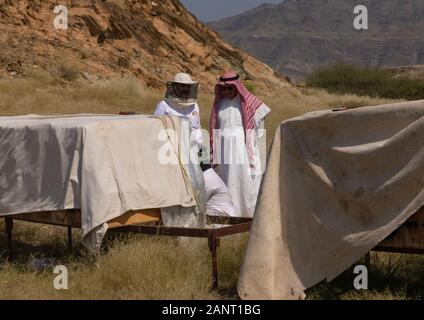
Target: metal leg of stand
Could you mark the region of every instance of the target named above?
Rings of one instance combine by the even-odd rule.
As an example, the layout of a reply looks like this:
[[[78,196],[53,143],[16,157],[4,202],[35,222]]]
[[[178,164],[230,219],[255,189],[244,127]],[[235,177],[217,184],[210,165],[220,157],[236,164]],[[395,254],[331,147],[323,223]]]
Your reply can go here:
[[[9,217],[5,217],[5,224],[7,236],[8,253],[8,257],[10,261],[13,257],[13,249],[12,238],[13,222],[13,218]]]
[[[208,241],[209,246],[212,256],[212,289],[215,290],[218,288],[218,271],[217,252],[217,248],[219,245],[219,238],[216,238],[213,234],[209,236]]]
[[[371,269],[371,254],[370,252],[366,254],[365,259],[365,264],[369,272]]]
[[[67,238],[68,242],[67,240],[68,250],[71,251],[72,251],[73,246],[72,239],[72,228],[73,227],[69,226],[67,228],[68,233],[67,231]]]

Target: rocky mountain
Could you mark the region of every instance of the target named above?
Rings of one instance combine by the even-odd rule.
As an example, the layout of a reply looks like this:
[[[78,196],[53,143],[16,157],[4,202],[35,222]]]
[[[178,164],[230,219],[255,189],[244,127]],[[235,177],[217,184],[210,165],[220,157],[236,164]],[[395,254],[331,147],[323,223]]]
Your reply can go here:
[[[229,42],[272,66],[276,70],[294,79],[300,80],[317,67],[336,62],[346,62],[368,67],[389,67],[424,64],[424,0],[363,0],[359,1],[347,0],[287,0],[277,5],[264,5],[242,14],[208,24]],[[368,30],[356,30],[353,23],[356,16],[353,9],[357,5],[365,5],[368,10],[369,23]]]
[[[61,69],[69,78],[78,77],[95,78],[134,75],[148,87],[163,88],[165,82],[181,71],[188,72],[201,82],[203,90],[211,90],[219,74],[228,69],[235,69],[246,79],[252,81],[254,86],[271,94],[285,91],[290,85],[286,79],[275,73],[270,67],[228,44],[217,34],[201,23],[176,0],[63,0],[59,2],[54,0],[0,0],[0,76],[18,76],[26,68],[39,68],[51,71]],[[60,14],[54,11],[58,4],[66,6],[68,13],[68,30],[54,28],[54,22]]]

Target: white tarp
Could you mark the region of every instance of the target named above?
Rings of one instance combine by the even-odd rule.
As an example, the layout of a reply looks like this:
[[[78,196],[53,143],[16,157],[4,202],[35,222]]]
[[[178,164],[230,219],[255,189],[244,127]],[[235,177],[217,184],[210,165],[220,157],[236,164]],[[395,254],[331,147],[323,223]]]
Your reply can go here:
[[[352,265],[388,236],[424,205],[424,101],[419,101],[336,112],[328,111],[315,112],[283,122],[275,135],[260,193],[246,253],[243,263],[238,286],[241,299],[295,299],[304,298],[304,290],[326,279],[330,281]]]
[[[159,118],[147,116],[116,116],[84,115],[52,117],[32,116],[0,117],[0,216],[29,212],[52,211],[66,209],[81,209],[83,244],[91,250],[97,249],[106,230],[106,222],[116,218],[128,211],[177,206],[188,207],[197,207],[201,191],[194,188],[190,181],[190,176],[194,171],[189,166],[172,163],[163,165],[158,159],[159,152],[164,150],[164,140],[158,138],[164,127],[180,132],[180,124],[184,119],[171,117]],[[174,151],[178,149],[178,142],[173,141]],[[199,175],[203,179],[199,168]]]

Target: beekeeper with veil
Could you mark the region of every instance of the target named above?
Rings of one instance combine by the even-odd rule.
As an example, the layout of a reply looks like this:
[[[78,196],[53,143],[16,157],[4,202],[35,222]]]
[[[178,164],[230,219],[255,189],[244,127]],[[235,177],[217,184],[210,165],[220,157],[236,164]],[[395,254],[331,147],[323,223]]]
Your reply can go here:
[[[166,116],[164,115],[186,117],[190,119],[192,125],[194,137],[197,144],[201,147],[203,144],[203,137],[201,127],[199,107],[197,101],[199,82],[192,80],[191,76],[185,73],[178,73],[173,80],[167,82],[167,90],[165,95],[165,99],[158,104],[154,113],[157,116]]]

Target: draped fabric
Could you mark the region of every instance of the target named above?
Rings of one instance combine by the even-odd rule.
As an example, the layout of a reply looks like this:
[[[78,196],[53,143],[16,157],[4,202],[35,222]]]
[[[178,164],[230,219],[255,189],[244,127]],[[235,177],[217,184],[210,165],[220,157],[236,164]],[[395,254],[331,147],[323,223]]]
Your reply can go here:
[[[404,223],[424,205],[424,101],[394,104],[336,112],[328,111],[315,112],[283,122],[276,132],[259,195],[253,223],[239,279],[238,289],[241,299],[301,299],[305,297],[304,290],[326,279],[330,281],[354,264]]]

